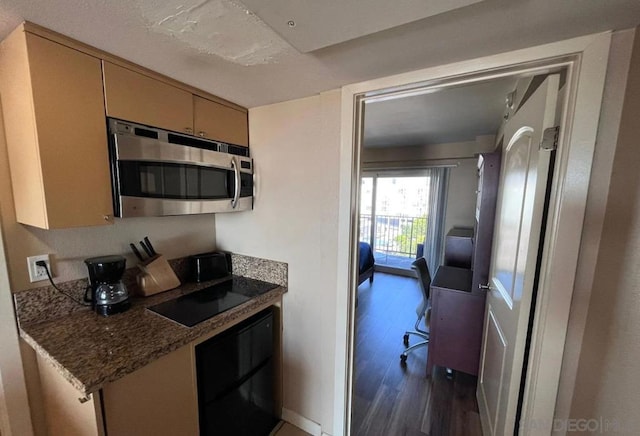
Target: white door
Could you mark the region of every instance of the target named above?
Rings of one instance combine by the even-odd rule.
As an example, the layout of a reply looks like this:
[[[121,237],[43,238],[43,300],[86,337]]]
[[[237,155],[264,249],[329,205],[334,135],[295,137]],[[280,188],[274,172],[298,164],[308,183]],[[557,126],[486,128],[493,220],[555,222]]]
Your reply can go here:
[[[483,340],[477,395],[484,435],[513,435],[522,370],[526,339],[540,240],[551,152],[539,149],[544,129],[554,126],[559,82],[559,75],[550,75],[536,90],[505,125],[503,153],[490,272],[490,287],[487,294]],[[526,90],[516,89],[520,96]]]

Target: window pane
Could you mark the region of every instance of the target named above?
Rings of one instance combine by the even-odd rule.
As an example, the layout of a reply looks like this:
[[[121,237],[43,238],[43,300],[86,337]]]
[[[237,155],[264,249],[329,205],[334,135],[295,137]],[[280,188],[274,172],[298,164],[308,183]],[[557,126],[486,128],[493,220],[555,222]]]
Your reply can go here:
[[[375,212],[375,241],[376,263],[394,267],[408,269],[415,258],[418,250],[418,245],[423,243],[426,235],[427,213],[429,206],[429,177],[377,177]]]
[[[360,207],[360,224],[359,241],[368,242],[371,244],[371,219],[373,200],[373,177],[363,177],[361,180]]]

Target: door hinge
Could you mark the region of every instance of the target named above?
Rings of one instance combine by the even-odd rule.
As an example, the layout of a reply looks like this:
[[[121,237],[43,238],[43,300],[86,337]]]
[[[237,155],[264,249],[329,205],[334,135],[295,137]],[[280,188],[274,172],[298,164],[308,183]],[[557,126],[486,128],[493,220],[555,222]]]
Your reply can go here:
[[[552,151],[557,149],[559,134],[559,126],[554,126],[556,127],[551,127],[544,130],[542,140],[540,144],[540,150]]]

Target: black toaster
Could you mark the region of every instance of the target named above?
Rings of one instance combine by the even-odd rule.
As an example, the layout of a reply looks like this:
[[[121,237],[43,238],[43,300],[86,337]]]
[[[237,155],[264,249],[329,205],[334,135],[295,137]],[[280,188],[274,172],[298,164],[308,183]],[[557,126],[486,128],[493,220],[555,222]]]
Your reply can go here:
[[[227,276],[231,273],[231,259],[229,253],[219,252],[210,252],[189,256],[190,272],[190,281],[199,283]]]

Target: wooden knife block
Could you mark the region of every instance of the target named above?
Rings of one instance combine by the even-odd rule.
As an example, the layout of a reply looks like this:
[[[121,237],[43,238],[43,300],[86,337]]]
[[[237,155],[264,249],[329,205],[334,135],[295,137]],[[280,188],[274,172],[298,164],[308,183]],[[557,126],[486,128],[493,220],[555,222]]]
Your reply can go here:
[[[173,270],[163,255],[158,255],[146,261],[139,263],[138,268],[142,271],[137,276],[137,280],[139,287],[139,293],[143,296],[148,296],[175,288],[181,284]]]

